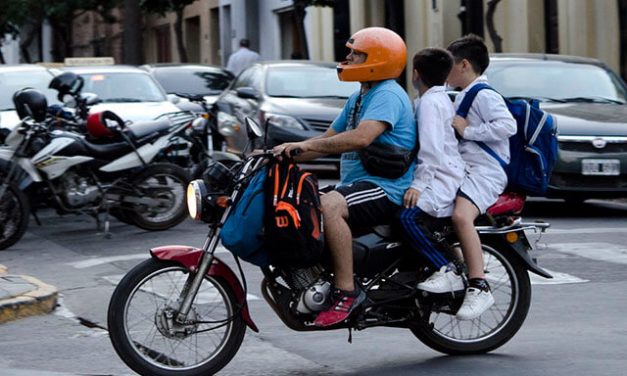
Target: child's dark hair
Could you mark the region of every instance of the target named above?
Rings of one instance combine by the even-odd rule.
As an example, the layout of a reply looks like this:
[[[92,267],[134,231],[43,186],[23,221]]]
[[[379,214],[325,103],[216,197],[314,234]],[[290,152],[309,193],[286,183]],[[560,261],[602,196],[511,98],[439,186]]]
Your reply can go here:
[[[489,52],[482,38],[474,34],[469,34],[452,42],[447,49],[453,56],[457,64],[464,59],[468,60],[477,74],[482,74],[487,68],[489,64]]]
[[[421,81],[428,87],[444,85],[453,65],[453,58],[448,51],[440,48],[426,48],[416,53],[413,58],[413,69],[419,72]]]

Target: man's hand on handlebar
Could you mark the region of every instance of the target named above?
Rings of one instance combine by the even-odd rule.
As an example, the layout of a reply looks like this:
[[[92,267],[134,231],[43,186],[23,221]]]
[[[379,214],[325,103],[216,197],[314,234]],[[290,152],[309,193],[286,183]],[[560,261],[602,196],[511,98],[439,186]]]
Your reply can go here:
[[[295,143],[286,143],[276,146],[271,150],[274,156],[280,159],[283,157],[295,157],[305,152],[310,151],[306,142],[297,142]]]

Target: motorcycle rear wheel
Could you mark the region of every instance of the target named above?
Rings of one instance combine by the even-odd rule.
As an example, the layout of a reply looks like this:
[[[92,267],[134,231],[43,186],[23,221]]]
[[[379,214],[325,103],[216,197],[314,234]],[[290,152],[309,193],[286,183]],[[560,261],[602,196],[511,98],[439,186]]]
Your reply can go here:
[[[179,166],[168,164],[156,164],[148,167],[132,179],[131,183],[141,196],[161,200],[160,204],[152,206],[143,204],[133,204],[125,211],[123,219],[143,229],[153,231],[166,230],[179,224],[187,217],[186,196],[186,191],[190,176]]]
[[[446,313],[432,312],[429,319],[429,325],[423,325],[411,329],[414,335],[427,346],[437,351],[452,355],[482,354],[493,350],[503,345],[513,337],[523,324],[529,309],[531,301],[531,285],[527,270],[523,263],[513,251],[507,252],[499,251],[500,246],[499,242],[487,242],[482,244],[486,274],[486,278],[489,282],[496,303],[479,317],[473,320],[457,320],[454,315]]]
[[[237,302],[232,289],[223,279],[206,276],[194,301],[185,325],[172,327],[166,324],[170,313],[176,317],[175,309],[190,272],[181,265],[171,262],[150,259],[136,266],[120,281],[111,298],[108,310],[108,325],[111,341],[118,355],[132,369],[141,375],[162,376],[190,376],[214,374],[227,365],[237,352],[244,338],[246,327],[241,315],[236,314]],[[167,330],[175,328],[179,332],[172,333]]]
[[[28,226],[29,220],[29,202],[26,196],[15,184],[9,183],[4,194],[0,199],[0,250],[4,250],[13,245],[22,238]]]

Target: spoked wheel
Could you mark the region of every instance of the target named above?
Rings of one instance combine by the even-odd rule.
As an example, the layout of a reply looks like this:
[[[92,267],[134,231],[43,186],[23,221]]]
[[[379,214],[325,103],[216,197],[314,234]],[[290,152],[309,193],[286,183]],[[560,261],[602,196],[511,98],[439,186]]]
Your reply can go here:
[[[206,276],[183,324],[176,321],[178,305],[190,274],[186,268],[174,263],[150,259],[138,265],[127,274],[118,285],[112,296],[108,311],[108,325],[113,346],[120,357],[130,368],[142,375],[176,375],[180,376],[211,375],[223,368],[234,356],[242,343],[245,333],[245,323],[238,312],[234,293],[224,280]]]
[[[178,166],[166,164],[157,164],[147,168],[136,176],[132,181],[133,187],[139,195],[137,203],[133,203],[129,208],[125,202],[126,208],[125,218],[138,227],[148,230],[164,230],[176,226],[184,220],[187,214],[186,205],[186,190],[189,179],[188,174]]]
[[[0,200],[0,250],[3,250],[11,246],[21,239],[27,229],[29,220],[29,204],[28,199],[18,187],[9,182]],[[0,186],[0,191],[2,191],[3,186]]]
[[[529,309],[531,298],[531,286],[527,270],[522,263],[513,252],[502,253],[497,250],[498,245],[482,244],[486,278],[489,282],[495,301],[494,305],[476,319],[470,320],[457,320],[454,313],[432,310],[429,320],[430,325],[420,325],[411,331],[426,345],[437,351],[454,355],[486,353],[503,345],[519,330],[525,319]]]

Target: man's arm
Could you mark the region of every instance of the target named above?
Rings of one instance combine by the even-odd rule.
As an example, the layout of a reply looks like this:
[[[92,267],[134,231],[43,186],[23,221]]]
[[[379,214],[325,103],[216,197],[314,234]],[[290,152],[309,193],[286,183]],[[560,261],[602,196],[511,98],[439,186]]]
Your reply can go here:
[[[379,121],[371,120],[365,120],[360,123],[356,129],[351,130],[338,133],[330,128],[321,136],[297,143],[288,143],[277,146],[273,150],[275,155],[284,153],[289,153],[296,149],[300,149],[303,153],[296,159],[299,161],[307,161],[323,155],[336,154],[362,149],[369,145],[380,135],[387,129],[387,124]]]

